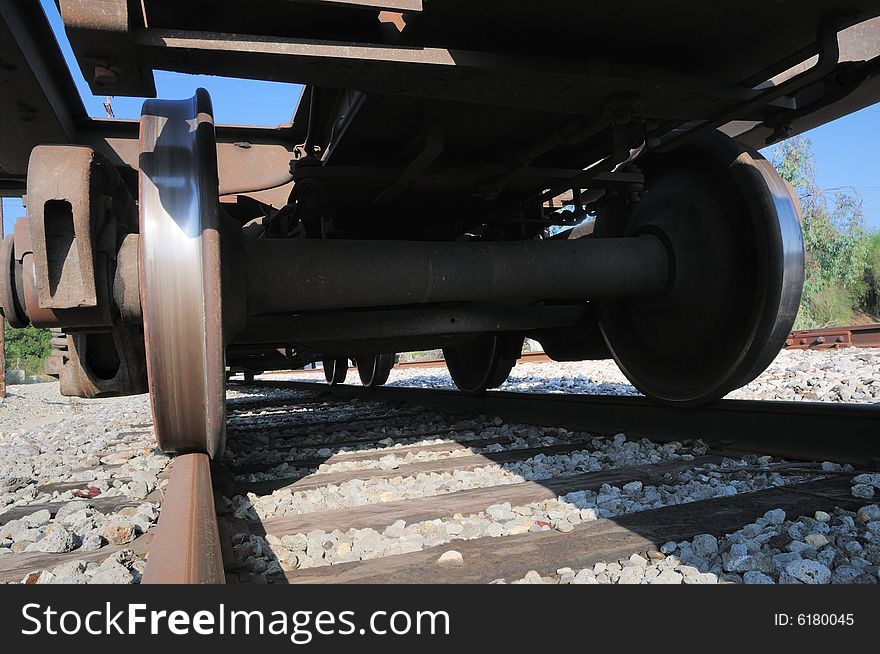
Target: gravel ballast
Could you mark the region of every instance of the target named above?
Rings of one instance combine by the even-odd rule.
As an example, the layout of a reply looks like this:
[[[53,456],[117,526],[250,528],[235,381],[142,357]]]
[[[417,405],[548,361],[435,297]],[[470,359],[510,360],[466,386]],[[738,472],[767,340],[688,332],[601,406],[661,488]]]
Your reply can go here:
[[[253,522],[433,497],[475,489],[486,489],[666,462],[684,462],[686,467],[656,479],[570,492],[540,502],[491,504],[485,510],[366,528],[273,535],[236,534],[232,548],[237,564],[252,574],[276,577],[303,569],[371,559],[437,548],[438,565],[458,566],[454,543],[554,530],[565,533],[584,523],[673,505],[757,491],[852,470],[835,464],[794,464],[769,457],[729,457],[718,463],[687,463],[707,453],[700,440],[664,443],[502,422],[499,418],[450,416],[431,411],[385,407],[374,402],[355,401],[342,406],[301,391],[236,384],[229,388],[229,447],[223,458],[233,488],[262,483],[342,479],[262,493],[226,490],[225,501],[231,517]],[[10,397],[0,403],[0,560],[25,554],[65,557],[14,581],[26,583],[138,583],[146,563],[143,536],[157,525],[171,458],[155,449],[147,396],[90,400],[60,397],[56,383],[12,386]],[[880,474],[852,472],[851,492],[865,504],[859,512],[836,510],[805,517],[769,513],[721,538],[702,533],[690,541],[667,543],[657,552],[634,552],[629,559],[601,562],[589,569],[561,568],[544,578],[536,572],[498,583],[877,583]],[[729,398],[869,403],[880,401],[880,357],[870,350],[784,351],[764,374]],[[528,363],[516,367],[504,391],[637,394],[611,361],[568,363]],[[392,370],[391,385],[452,387],[443,368]],[[455,460],[485,456],[485,463],[456,471]],[[560,453],[515,455],[517,449],[562,448]],[[286,377],[315,380],[314,373],[293,373]]]
[[[741,399],[873,403],[880,401],[880,354],[870,349],[849,348],[838,350],[782,350],[764,373],[749,384],[728,394],[728,398]],[[637,395],[638,391],[631,385],[612,360],[597,361],[522,363],[515,367],[508,380],[499,390],[550,393],[556,392],[616,395]],[[444,367],[434,368],[399,368],[392,370],[388,385],[445,388],[455,388]],[[270,377],[308,380],[316,380],[314,373],[294,372]],[[356,376],[349,383],[358,384]]]

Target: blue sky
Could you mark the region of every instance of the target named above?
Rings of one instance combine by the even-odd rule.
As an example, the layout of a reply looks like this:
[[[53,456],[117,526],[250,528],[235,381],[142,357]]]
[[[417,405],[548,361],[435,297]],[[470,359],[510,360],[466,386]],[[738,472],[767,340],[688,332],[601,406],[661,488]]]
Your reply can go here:
[[[818,184],[824,189],[853,186],[862,197],[864,214],[867,224],[874,229],[880,229],[880,105],[876,105],[806,133],[813,143]],[[207,76],[185,75],[157,70],[155,76],[158,98],[189,98],[200,85],[211,93],[216,123],[258,125],[275,125],[289,121],[302,90],[300,85]],[[104,96],[92,96],[76,64],[64,33],[58,12],[53,0],[41,0],[41,4],[49,18],[89,114],[96,117],[105,117]],[[111,101],[116,118],[138,119],[143,98],[116,97]],[[5,232],[10,233],[14,220],[25,213],[19,199],[3,198]]]

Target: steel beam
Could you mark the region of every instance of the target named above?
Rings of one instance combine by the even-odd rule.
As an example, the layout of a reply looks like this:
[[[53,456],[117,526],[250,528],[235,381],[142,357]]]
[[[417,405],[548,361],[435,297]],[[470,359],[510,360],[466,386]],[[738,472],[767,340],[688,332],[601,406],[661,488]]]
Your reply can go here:
[[[133,30],[133,39],[142,62],[153,68],[200,74],[214,74],[308,84],[321,87],[355,89],[364,91],[583,115],[595,112],[597,100],[630,92],[641,95],[644,115],[656,118],[707,117],[722,109],[731,110],[757,95],[751,89],[707,81],[702,78],[645,67],[590,61],[572,61],[430,47],[418,47],[170,29],[149,28]],[[645,87],[651,89],[651,94],[641,94]]]

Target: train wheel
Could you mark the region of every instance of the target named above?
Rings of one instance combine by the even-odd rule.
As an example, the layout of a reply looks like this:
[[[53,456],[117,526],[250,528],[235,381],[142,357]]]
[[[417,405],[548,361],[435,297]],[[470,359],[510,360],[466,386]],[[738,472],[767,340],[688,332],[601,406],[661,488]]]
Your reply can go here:
[[[596,237],[652,233],[664,240],[671,255],[671,276],[667,290],[653,297],[598,302],[600,328],[615,360],[632,383],[647,396],[673,405],[697,405],[710,402],[751,381],[766,368],[782,347],[798,310],[803,282],[803,250],[798,202],[787,185],[764,158],[718,132],[670,153],[647,155],[639,161],[647,182],[639,202],[630,210],[622,200],[610,202],[597,217]]]
[[[452,380],[459,389],[468,393],[478,393],[500,386],[506,381],[522,350],[523,337],[506,334],[485,334],[463,344],[443,349],[444,358]]]
[[[150,395],[156,438],[162,450],[206,452],[215,458],[223,451],[225,438],[225,368],[223,332],[216,151],[211,103],[207,92],[200,88],[192,99],[176,101],[146,100],[140,120],[140,261],[141,291]]]
[[[381,386],[387,382],[395,362],[395,353],[387,353],[385,354],[358,356],[356,362],[359,376],[363,385],[369,387]]]
[[[348,369],[348,359],[343,357],[323,360],[323,366],[325,378],[328,383],[332,385],[341,384],[345,381]]]

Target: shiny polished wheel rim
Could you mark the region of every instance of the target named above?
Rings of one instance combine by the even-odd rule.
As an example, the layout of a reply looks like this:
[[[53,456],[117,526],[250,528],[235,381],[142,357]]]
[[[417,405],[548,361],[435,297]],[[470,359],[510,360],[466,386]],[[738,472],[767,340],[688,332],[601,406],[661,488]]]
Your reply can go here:
[[[215,458],[223,451],[225,440],[225,366],[222,318],[220,251],[218,228],[218,187],[215,138],[211,103],[207,92],[200,88],[193,98],[177,101],[149,100],[144,103],[140,123],[140,278],[150,393],[155,433],[159,446],[164,450],[206,452]]]

